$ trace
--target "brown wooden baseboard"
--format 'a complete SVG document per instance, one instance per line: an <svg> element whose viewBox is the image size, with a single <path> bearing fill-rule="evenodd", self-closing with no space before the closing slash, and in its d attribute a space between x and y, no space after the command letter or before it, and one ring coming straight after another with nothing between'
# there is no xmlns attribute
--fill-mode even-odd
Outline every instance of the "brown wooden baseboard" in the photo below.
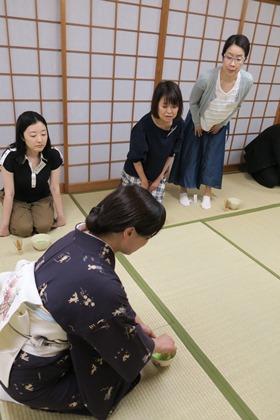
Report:
<svg viewBox="0 0 280 420"><path fill-rule="evenodd" d="M238 163L240 164L232 164L224 166L224 171L222 172L227 173L234 173L241 172L242 170L242 164Z"/></svg>
<svg viewBox="0 0 280 420"><path fill-rule="evenodd" d="M114 189L118 186L120 185L120 179L114 179L110 180L100 181L72 184L68 186L68 193L80 193L96 191Z"/></svg>
<svg viewBox="0 0 280 420"><path fill-rule="evenodd" d="M67 191L64 184L61 184L61 192L66 193L81 193L97 191L114 189L120 185L121 179L111 179L113 180L108 180L92 182L78 183L69 185ZM240 164L233 164L224 166L224 174L231 173L236 173L245 171L244 170L243 166L240 162Z"/></svg>

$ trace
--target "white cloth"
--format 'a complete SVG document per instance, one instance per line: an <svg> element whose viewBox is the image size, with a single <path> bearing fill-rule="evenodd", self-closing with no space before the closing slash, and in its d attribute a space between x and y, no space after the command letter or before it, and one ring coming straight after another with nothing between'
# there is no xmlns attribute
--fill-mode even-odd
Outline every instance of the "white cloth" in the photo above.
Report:
<svg viewBox="0 0 280 420"><path fill-rule="evenodd" d="M51 357L56 355L60 351L64 350L69 347L67 336L64 330L60 327L43 306L31 308L30 304L26 304L29 316L30 330L30 339L26 341L22 348L22 350L30 354L45 357ZM43 331L43 337L41 336ZM46 343L46 337L48 341Z"/></svg>
<svg viewBox="0 0 280 420"><path fill-rule="evenodd" d="M219 72L216 85L216 95L215 99L211 101L203 116L201 116L201 126L204 131L209 131L214 125L219 124L225 120L234 110L237 106L237 102L238 92L240 84L240 79L241 77L239 72L236 80L234 85L230 91L224 92L221 87L220 76L220 70Z"/></svg>
<svg viewBox="0 0 280 420"><path fill-rule="evenodd" d="M34 355L47 356L56 354L69 346L65 332L61 328L53 319L53 323L46 317L39 316L39 311L44 311L50 315L43 307L41 299L36 286L34 272L34 263L26 260L20 260L16 266L15 271L11 272L5 272L0 274L0 363L1 367L0 372L0 380L8 388L9 376L12 365L20 350L23 349ZM46 345L46 340L57 340L57 342L49 344ZM42 331L43 336L47 338L43 340Z"/></svg>
<svg viewBox="0 0 280 420"><path fill-rule="evenodd" d="M18 402L9 396L6 392L2 387L0 384L0 401L4 401L16 403L22 405L22 404Z"/></svg>
<svg viewBox="0 0 280 420"><path fill-rule="evenodd" d="M39 305L41 304L41 299L35 286L34 275L34 263L22 260L17 264L14 272L5 272L0 274L0 358L1 362L0 379L5 386L8 386L9 375L11 367L19 351L27 340L24 336L18 334L10 327L9 323L12 319L14 328L15 328L23 334L28 335L30 331L29 326L29 320L28 313L25 306L26 301Z"/></svg>

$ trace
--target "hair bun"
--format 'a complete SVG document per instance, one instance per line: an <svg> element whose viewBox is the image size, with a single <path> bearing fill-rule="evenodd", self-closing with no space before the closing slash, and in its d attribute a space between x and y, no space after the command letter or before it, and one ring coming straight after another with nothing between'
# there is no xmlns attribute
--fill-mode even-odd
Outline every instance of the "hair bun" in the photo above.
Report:
<svg viewBox="0 0 280 420"><path fill-rule="evenodd" d="M90 212L91 214L98 215L100 213L101 209L101 207L99 206L95 206L97 207L93 207Z"/></svg>

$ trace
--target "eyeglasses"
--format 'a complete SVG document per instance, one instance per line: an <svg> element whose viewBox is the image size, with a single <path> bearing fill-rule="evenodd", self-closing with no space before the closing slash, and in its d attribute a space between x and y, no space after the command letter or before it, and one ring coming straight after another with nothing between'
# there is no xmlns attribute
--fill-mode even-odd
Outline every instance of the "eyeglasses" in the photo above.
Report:
<svg viewBox="0 0 280 420"><path fill-rule="evenodd" d="M230 55L224 55L224 59L225 59L229 62L235 61L233 62L237 64L240 65L244 62L245 58L246 57L240 56L242 57L234 57Z"/></svg>

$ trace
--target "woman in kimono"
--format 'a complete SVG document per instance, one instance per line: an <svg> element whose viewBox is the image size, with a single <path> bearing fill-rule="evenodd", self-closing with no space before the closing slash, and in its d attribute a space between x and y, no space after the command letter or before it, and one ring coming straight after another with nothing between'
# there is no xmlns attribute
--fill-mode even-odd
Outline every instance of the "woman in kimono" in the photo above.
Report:
<svg viewBox="0 0 280 420"><path fill-rule="evenodd" d="M250 43L246 36L237 34L229 37L223 46L222 55L223 61L222 66L213 69L200 76L193 87L190 98L190 109L185 122L185 130L181 152L176 156L169 181L181 186L181 191L179 201L184 206L190 205L187 188L199 188L202 183L205 189L201 205L203 209L211 209L211 188L221 189L224 160L226 133L229 128L229 122L234 113L238 110L253 84L252 76L241 68L249 53Z"/></svg>
<svg viewBox="0 0 280 420"><path fill-rule="evenodd" d="M84 223L77 225L75 229L52 245L36 263L21 261L13 273L3 273L0 277L0 383L11 398L30 407L45 410L92 415L99 419L106 419L121 399L136 386L140 379L140 372L154 352L173 353L176 349L173 339L165 334L156 337L151 328L143 323L130 305L121 281L115 271L115 252L130 254L144 245L162 228L166 216L164 207L146 190L136 185L119 187L91 210Z"/></svg>

